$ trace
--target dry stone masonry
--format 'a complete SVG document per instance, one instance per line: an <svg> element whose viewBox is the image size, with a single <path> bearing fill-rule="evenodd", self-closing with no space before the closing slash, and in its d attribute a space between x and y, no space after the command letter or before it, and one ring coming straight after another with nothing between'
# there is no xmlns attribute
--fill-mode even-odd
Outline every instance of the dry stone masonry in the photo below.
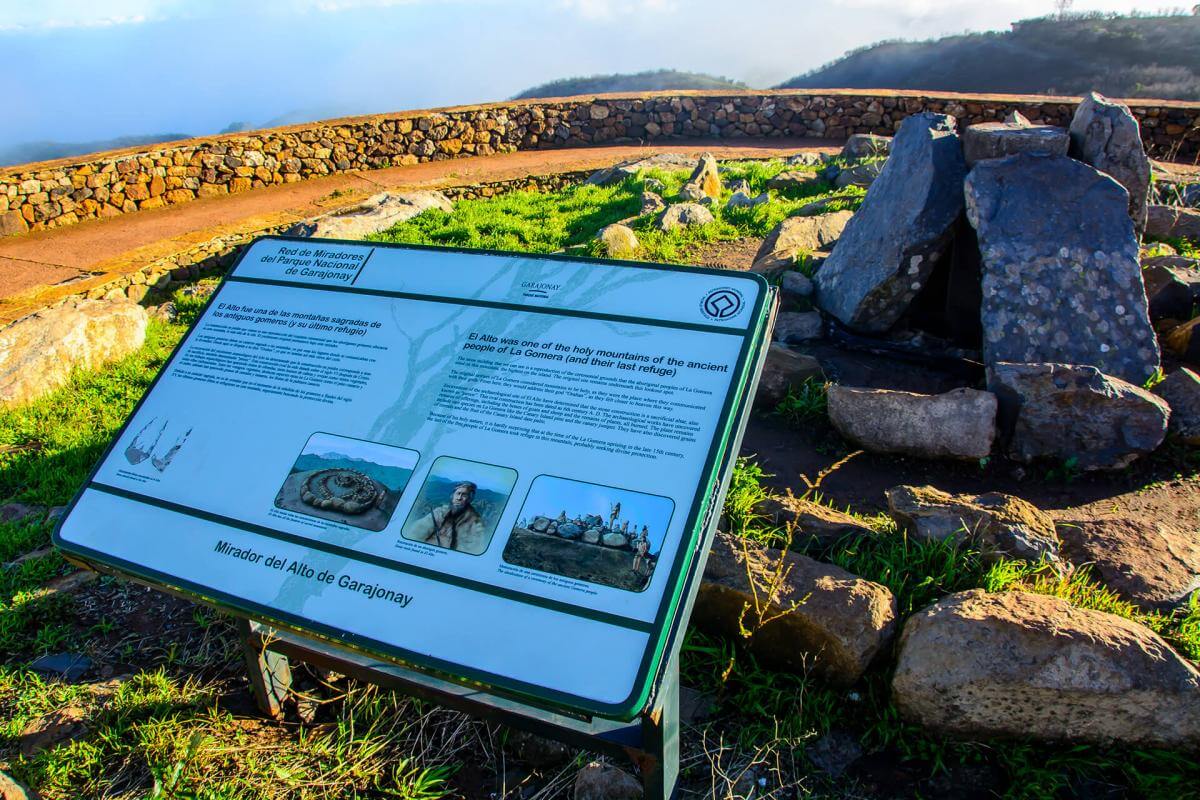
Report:
<svg viewBox="0 0 1200 800"><path fill-rule="evenodd" d="M963 125L1000 121L1015 110L1039 124L1066 126L1078 101L1073 98L970 95L939 96L909 92L778 91L719 93L656 93L627 97L580 97L549 101L523 101L342 119L255 132L188 140L139 151L118 151L77 159L14 167L0 171L0 236L52 227L338 173L476 155L609 142L647 142L687 138L764 138L796 136L844 139L853 134L893 135L905 117L922 112L950 114ZM1137 101L1130 105L1149 153L1173 152L1186 159L1200 151L1200 105L1165 101Z"/></svg>

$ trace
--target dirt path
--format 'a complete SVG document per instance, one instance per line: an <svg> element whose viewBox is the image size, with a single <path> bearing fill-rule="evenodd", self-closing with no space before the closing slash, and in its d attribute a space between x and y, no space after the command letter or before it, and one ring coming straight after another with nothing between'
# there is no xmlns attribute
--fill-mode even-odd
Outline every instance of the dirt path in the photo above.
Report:
<svg viewBox="0 0 1200 800"><path fill-rule="evenodd" d="M161 209L84 222L76 225L0 239L0 322L13 318L14 306L36 305L36 299L50 288L102 275L127 273L152 260L182 251L222 234L259 229L304 218L353 203L370 194L392 188L432 188L509 180L531 175L546 175L604 167L626 159L658 153L697 154L708 151L720 158L762 158L794 153L802 150L835 152L841 143L826 140L780 139L768 141L693 141L646 146L622 145L521 152L423 163L417 165L343 174L224 196L207 198Z"/></svg>

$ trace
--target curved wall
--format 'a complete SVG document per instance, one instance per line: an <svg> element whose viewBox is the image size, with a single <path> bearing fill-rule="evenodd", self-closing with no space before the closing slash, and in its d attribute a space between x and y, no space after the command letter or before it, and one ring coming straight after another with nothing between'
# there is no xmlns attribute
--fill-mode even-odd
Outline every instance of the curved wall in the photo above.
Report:
<svg viewBox="0 0 1200 800"><path fill-rule="evenodd" d="M664 92L639 95L609 95L512 102L331 120L296 126L197 139L0 169L0 236L122 214L335 173L518 150L685 138L815 137L841 139L852 133L892 134L903 117L925 110L955 115L962 125L1001 119L1014 109L1036 122L1068 125L1078 98L825 90L753 92ZM1192 159L1200 153L1200 104L1131 99L1127 102L1139 119L1147 148L1155 157Z"/></svg>

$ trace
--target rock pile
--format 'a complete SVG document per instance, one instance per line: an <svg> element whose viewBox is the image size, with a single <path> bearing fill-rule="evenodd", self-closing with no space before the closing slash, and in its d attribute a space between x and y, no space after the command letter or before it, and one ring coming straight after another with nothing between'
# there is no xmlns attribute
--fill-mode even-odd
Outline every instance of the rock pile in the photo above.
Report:
<svg viewBox="0 0 1200 800"><path fill-rule="evenodd" d="M829 391L829 419L846 438L869 450L931 458L985 459L994 446L1019 462L1048 459L1092 469L1119 469L1161 445L1170 419L1172 397L1194 422L1197 404L1186 375L1171 379L1168 389L1156 396L1140 388L1160 373L1160 337L1171 354L1200 364L1200 320L1190 319L1200 297L1200 265L1172 255L1170 262L1141 261L1141 231L1156 232L1154 214L1146 215L1151 163L1142 148L1137 120L1125 106L1092 93L1079 107L1069 129L1031 122L1020 115L960 129L951 115L923 113L906 118L888 147L889 155L858 211L843 224L831 214L790 219L764 243L753 269L771 274L787 267L799 252L815 253L813 278L784 272L783 291L803 304L809 294L827 320L824 334L857 347L900 350L909 356L947 356L983 365L970 388L950 395L925 395L843 386ZM798 345L810 337L795 333L801 320L785 313L777 341ZM855 139L846 145L854 153L877 153L885 147L879 140ZM1172 429L1193 440L1196 428L1179 421ZM1172 208L1172 220L1187 219L1192 209Z"/></svg>

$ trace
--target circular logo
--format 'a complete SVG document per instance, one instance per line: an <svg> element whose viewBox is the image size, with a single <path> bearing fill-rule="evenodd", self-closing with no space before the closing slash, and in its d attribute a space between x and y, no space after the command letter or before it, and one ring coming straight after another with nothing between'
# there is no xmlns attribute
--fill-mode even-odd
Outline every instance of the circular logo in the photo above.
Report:
<svg viewBox="0 0 1200 800"><path fill-rule="evenodd" d="M739 291L731 287L724 287L710 290L704 297L701 303L701 310L704 316L713 320L727 320L737 315L743 307L743 297Z"/></svg>

